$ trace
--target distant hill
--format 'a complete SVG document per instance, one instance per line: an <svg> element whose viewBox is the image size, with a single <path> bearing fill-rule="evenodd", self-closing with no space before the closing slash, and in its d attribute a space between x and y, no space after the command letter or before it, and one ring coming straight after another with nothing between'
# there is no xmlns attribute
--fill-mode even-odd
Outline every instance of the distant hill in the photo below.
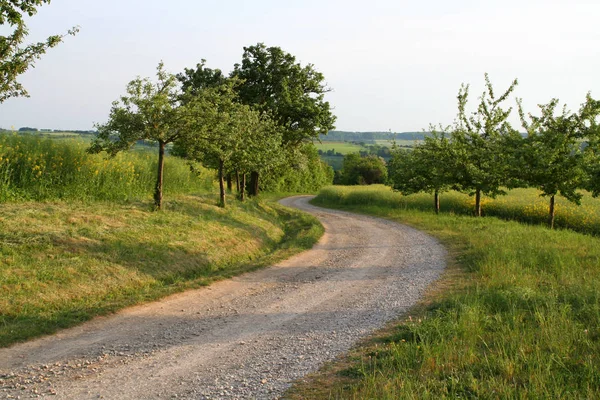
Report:
<svg viewBox="0 0 600 400"><path fill-rule="evenodd" d="M360 132L338 131L331 131L326 135L320 135L319 139L322 141L346 141L363 142L367 143L376 141L377 140L390 140L394 139L401 140L423 140L426 134L423 132L402 132L398 133L390 132Z"/></svg>

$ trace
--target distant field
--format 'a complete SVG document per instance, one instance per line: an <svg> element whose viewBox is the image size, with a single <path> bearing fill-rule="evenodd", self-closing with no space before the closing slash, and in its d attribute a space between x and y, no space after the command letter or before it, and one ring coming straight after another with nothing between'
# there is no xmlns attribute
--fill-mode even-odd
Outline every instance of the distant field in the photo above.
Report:
<svg viewBox="0 0 600 400"><path fill-rule="evenodd" d="M329 150L333 150L342 154L356 153L362 150L366 149L362 146L350 143L351 142L324 142L320 143L316 142L315 145L317 149L324 152Z"/></svg>
<svg viewBox="0 0 600 400"><path fill-rule="evenodd" d="M413 140L397 139L398 140L395 140L396 144L400 146L415 146L413 145L423 142L420 140ZM393 143L393 141L389 140L375 140L376 144L379 145L384 146L391 147Z"/></svg>

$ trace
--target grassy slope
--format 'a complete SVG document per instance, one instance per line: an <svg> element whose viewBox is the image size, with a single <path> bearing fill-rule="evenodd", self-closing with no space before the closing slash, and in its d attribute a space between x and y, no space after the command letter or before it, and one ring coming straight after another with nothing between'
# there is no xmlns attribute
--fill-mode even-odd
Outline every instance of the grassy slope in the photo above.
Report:
<svg viewBox="0 0 600 400"><path fill-rule="evenodd" d="M74 325L98 315L109 313L126 306L158 298L175 292L208 284L212 281L270 264L312 246L324 231L317 220L304 214L288 210L272 202L250 201L244 204L234 202L226 209L216 208L214 196L169 196L167 211L151 212L150 201L122 205L105 202L84 203L50 202L7 203L0 206L0 347Z"/></svg>
<svg viewBox="0 0 600 400"><path fill-rule="evenodd" d="M357 349L348 360L327 368L307 383L295 387L290 397L374 399L423 398L600 398L600 239L569 231L552 231L540 226L531 226L490 217L480 219L450 214L439 215L409 208L391 208L385 191L339 188L326 190L316 204L372 214L412 225L440 238L449 249L455 265L437 286L445 290L431 292L426 306L414 309L410 317L397 323L380 337Z"/></svg>

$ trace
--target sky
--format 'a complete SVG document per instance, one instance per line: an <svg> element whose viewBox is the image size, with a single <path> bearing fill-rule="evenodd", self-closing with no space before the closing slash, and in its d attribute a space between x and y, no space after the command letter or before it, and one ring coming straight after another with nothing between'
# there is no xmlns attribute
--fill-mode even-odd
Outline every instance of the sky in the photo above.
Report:
<svg viewBox="0 0 600 400"><path fill-rule="evenodd" d="M332 91L326 96L337 118L336 129L350 131L422 131L432 123L448 125L454 121L457 110L456 96L462 83L471 85L470 105L473 110L484 88L484 73L488 72L497 92L504 91L515 77L520 83L506 106L515 106L514 97L522 98L525 111L535 113L537 106L557 98L575 112L589 91L596 98L600 97L600 2L596 0L486 0L431 0L422 2L398 0L202 0L101 0L53 0L28 21L30 43L79 25L81 31L44 55L35 66L19 78L32 97L9 99L0 105L0 127L7 129L25 126L56 129L87 130L107 120L111 103L124 93L128 82L138 76L153 77L158 64L162 59L168 72L179 73L206 58L208 67L229 72L241 59L244 47L261 42L269 46L278 46L295 57L302 64L313 64L323 75ZM519 124L514 111L511 122ZM6 34L6 26L0 32Z"/></svg>

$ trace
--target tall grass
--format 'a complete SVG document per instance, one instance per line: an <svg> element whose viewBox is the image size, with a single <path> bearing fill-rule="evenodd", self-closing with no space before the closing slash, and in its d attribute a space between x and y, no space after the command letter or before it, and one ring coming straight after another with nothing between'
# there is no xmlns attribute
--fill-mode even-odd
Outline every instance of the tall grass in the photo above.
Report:
<svg viewBox="0 0 600 400"><path fill-rule="evenodd" d="M112 159L102 155L91 155L86 153L87 143L76 139L54 140L37 136L24 136L8 134L0 134L0 202L27 200L36 201L54 199L104 200L121 201L148 197L152 194L155 183L157 166L157 155L149 150L144 150L121 153ZM203 170L199 176L192 173L184 161L170 156L165 164L165 192L169 194L205 191L212 187L213 177L211 172Z"/></svg>
<svg viewBox="0 0 600 400"><path fill-rule="evenodd" d="M330 199L341 205L374 204L391 209L406 210L418 210L429 212L433 211L433 194L422 193L406 196L394 191L388 187L380 185L373 185L356 190L342 187L333 187L325 188L320 192L319 197L325 199ZM497 217L509 220L514 220L530 224L546 224L549 210L548 199L539 195L540 192L534 189L515 189L509 191L507 195L500 196L495 199L484 197L482 201L484 215ZM594 198L587 193L583 198L580 206L559 197L557 199L555 227L560 228L566 228L585 233L600 235L600 199ZM441 194L440 212L461 215L472 215L474 207L474 198L462 193L452 191Z"/></svg>
<svg viewBox="0 0 600 400"><path fill-rule="evenodd" d="M316 204L368 213L411 224L440 238L449 249L462 273L446 276L439 287L451 288L431 294L429 306L400 322L385 339L357 352L351 365L343 367L323 397L363 399L482 398L560 398L583 399L600 398L600 238L565 230L552 231L547 228L494 218L476 218L448 213L438 215L408 207L398 207L396 194L381 188L328 188L317 197ZM314 387L299 393L314 392Z"/></svg>

